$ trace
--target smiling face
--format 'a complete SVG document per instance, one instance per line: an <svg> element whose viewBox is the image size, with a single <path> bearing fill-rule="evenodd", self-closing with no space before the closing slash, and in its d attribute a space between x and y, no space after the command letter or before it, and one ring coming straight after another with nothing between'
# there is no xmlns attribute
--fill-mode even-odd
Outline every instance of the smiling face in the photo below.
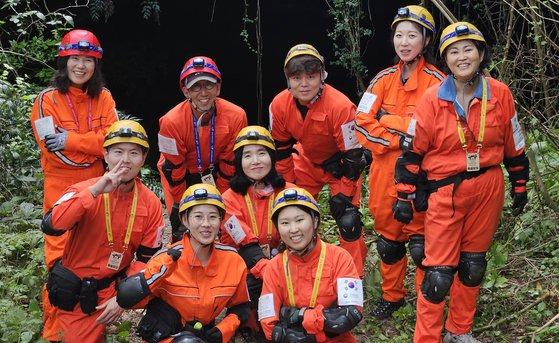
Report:
<svg viewBox="0 0 559 343"><path fill-rule="evenodd" d="M129 170L122 176L122 182L127 182L137 177L140 172L141 168L144 164L147 155L140 145L132 143L117 143L105 148L104 158L109 170L113 170L120 160L123 161L120 167Z"/></svg>
<svg viewBox="0 0 559 343"><path fill-rule="evenodd" d="M301 72L288 77L288 81L290 86L289 92L299 101L300 104L305 105L309 103L318 93L322 82L320 72L311 73Z"/></svg>
<svg viewBox="0 0 559 343"><path fill-rule="evenodd" d="M81 88L84 84L90 80L95 70L96 63L95 58L88 56L73 55L68 57L67 65L68 77L70 81L70 85L74 87Z"/></svg>
<svg viewBox="0 0 559 343"><path fill-rule="evenodd" d="M271 164L272 166L271 158L269 154L267 149L261 145L251 144L243 147L242 160L241 158L242 167L243 171L247 177L254 181L261 181L271 170Z"/></svg>
<svg viewBox="0 0 559 343"><path fill-rule="evenodd" d="M192 86L188 89L183 85L183 92L186 97L191 99L192 102L198 110L202 112L210 110L214 105L217 97L220 93L220 83L214 83L207 80L202 80L197 82Z"/></svg>
<svg viewBox="0 0 559 343"><path fill-rule="evenodd" d="M310 213L303 210L297 206L287 206L279 211L277 222L277 228L283 242L291 249L297 251L303 251L311 242L318 224L318 217L313 218Z"/></svg>
<svg viewBox="0 0 559 343"><path fill-rule="evenodd" d="M409 62L413 60L422 52L424 44L422 30L420 26L410 21L402 21L398 23L394 32L393 41L395 51L402 62ZM428 43L429 37L427 37L426 39L425 46Z"/></svg>
<svg viewBox="0 0 559 343"><path fill-rule="evenodd" d="M182 222L190 230L190 240L192 245L195 249L200 245L205 246L213 243L217 237L221 222L221 215L216 205L202 204L201 205L197 205L188 210L188 214L182 217Z"/></svg>
<svg viewBox="0 0 559 343"><path fill-rule="evenodd" d="M480 65L484 56L484 52L480 53L472 40L465 39L455 42L447 47L444 52L445 61L452 74L457 80L464 81L471 80L476 72L480 70Z"/></svg>

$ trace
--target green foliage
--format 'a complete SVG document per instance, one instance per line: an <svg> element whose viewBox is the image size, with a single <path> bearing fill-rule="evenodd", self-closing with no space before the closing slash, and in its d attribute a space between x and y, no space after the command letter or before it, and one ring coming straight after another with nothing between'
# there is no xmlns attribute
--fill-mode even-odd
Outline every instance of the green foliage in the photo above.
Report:
<svg viewBox="0 0 559 343"><path fill-rule="evenodd" d="M362 40L372 37L373 30L363 27L361 23L365 16L361 8L361 0L326 0L329 7L329 13L334 20L333 29L328 31L328 36L333 42L335 59L331 63L334 65L347 69L350 76L355 77L358 95L361 95L364 91L365 86L363 78L366 77L367 69L361 59L363 52L361 46Z"/></svg>

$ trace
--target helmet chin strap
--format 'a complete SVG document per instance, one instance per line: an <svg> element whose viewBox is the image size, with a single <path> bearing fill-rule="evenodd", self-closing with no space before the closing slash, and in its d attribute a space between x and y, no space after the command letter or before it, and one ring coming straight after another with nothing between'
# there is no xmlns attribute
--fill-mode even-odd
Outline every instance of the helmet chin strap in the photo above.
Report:
<svg viewBox="0 0 559 343"><path fill-rule="evenodd" d="M426 43L426 31L425 27L422 27L422 49L420 53L413 59L411 61L405 62L403 63L407 66L409 66L416 62L416 61L420 59L424 52L427 44Z"/></svg>
<svg viewBox="0 0 559 343"><path fill-rule="evenodd" d="M455 75L453 73L452 76L453 78L458 81L464 83L469 86L472 86L475 82L478 76L482 74L478 71L476 71L473 76L469 80L465 81L463 80L457 79Z"/></svg>

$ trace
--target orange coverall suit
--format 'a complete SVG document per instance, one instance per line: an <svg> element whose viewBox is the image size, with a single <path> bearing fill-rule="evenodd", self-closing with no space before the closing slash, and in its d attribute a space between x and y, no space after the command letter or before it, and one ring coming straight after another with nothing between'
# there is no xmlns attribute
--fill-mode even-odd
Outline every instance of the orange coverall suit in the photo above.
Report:
<svg viewBox="0 0 559 343"><path fill-rule="evenodd" d="M179 203L182 195L188 186L185 181L186 174L198 174L197 160L193 119L190 102L186 100L177 105L159 120L160 129L158 137L161 155L158 164L167 211L170 216L173 203ZM219 168L218 173L219 177L215 180L217 188L223 193L229 188L229 179L234 175L234 157L233 148L235 139L240 130L248 125L245 111L240 107L221 98L216 99L215 129L214 168ZM210 166L210 123L199 127L200 148L202 163L202 170L206 171ZM173 169L171 175L174 186L169 181L161 168L166 159L177 167Z"/></svg>
<svg viewBox="0 0 559 343"><path fill-rule="evenodd" d="M363 146L371 151L373 155L373 162L370 167L369 182L369 206L370 212L374 218L375 229L379 234L392 241L404 242L408 240L411 235L423 235L424 231L423 221L424 213L414 213L413 221L406 225L394 219L391 206L396 200L396 188L394 182L394 169L396 160L401 153L400 144L400 137L405 134L416 105L427 88L440 82L443 78L443 74L421 57L416 67L405 84L402 84L402 70L403 62L379 72L372 80L366 92L376 97L368 112L357 111L356 120L356 135ZM391 265L381 262L381 267L383 298L388 301L395 302L403 298L408 292L402 283L405 277L407 262L405 255L401 260ZM415 285L418 290L424 275L423 270L416 268ZM376 116L381 109L387 112L379 121Z"/></svg>
<svg viewBox="0 0 559 343"><path fill-rule="evenodd" d="M180 257L175 263L165 252L167 249L160 250L147 264L144 273L145 278L153 295L162 299L180 313L183 325L191 321L197 321L205 325L211 324L224 308L229 308L249 301L246 283L247 272L245 263L233 248L215 243L209 260L205 267L201 265L190 244L188 236L184 235L181 241L167 247L183 251ZM220 331L224 343L229 341L234 335L240 324L237 314L230 313L222 321L215 325ZM162 342L170 342L174 338L170 337Z"/></svg>
<svg viewBox="0 0 559 343"><path fill-rule="evenodd" d="M324 318L321 310L337 305L338 297L338 278L351 278L358 279L359 277L351 256L343 249L337 246L325 243L326 253L318 291L318 295L314 309L306 309L302 325L308 334L315 334L317 342L357 342L350 332L345 332L334 338L327 338L324 332ZM273 328L278 323L281 306L290 306L282 254L278 254L271 261L264 274L264 283L260 302L262 303L263 297L273 297L273 315L262 318L262 313L258 313L262 327L267 339L271 340ZM288 263L294 289L295 306L300 308L309 306L321 251L321 240L317 239L316 245L310 253L302 258L293 254L289 255ZM259 305L259 312L263 309Z"/></svg>
<svg viewBox="0 0 559 343"><path fill-rule="evenodd" d="M161 246L162 232L164 227L161 204L157 196L138 180L134 180L138 189L137 207L128 248L124 251L119 270L112 270L107 267L107 262L112 251L107 238L104 198L103 193L93 198L88 187L95 184L99 178L93 178L69 187L52 210L52 226L59 230L70 230L62 259L62 265L71 270L78 278L93 277L98 280L112 276L127 268L127 274L138 273L146 264L136 261L131 265L134 256L140 247L155 249ZM56 315L63 331L63 341L70 343L102 342L105 326L94 322L103 311L99 310L89 315L83 313L78 303L73 311L57 310ZM132 207L133 191L127 193L113 192L109 193L114 251L123 252L123 244ZM102 304L117 294L114 283L98 292L98 304Z"/></svg>
<svg viewBox="0 0 559 343"><path fill-rule="evenodd" d="M425 216L425 253L424 266L458 266L461 252L486 252L489 248L499 222L504 203L504 179L500 164L504 158L511 158L524 154L524 138L517 118L512 94L506 85L492 78L485 78L488 83L488 96L484 139L479 154L480 168L489 167L486 172L474 178L464 180L456 190L452 184L440 188L430 195L428 209ZM466 156L459 139L455 107L456 89L452 77L447 77L440 85L429 88L417 107L407 133L413 136L413 152L423 157L421 168L426 171L429 180L440 180L464 172L466 168ZM450 291L450 305L445 328L456 335L467 333L472 325L480 286L467 288L455 274ZM436 304L429 301L419 291L417 305L417 318L413 342L441 342L445 301ZM475 152L480 129L482 84L481 79L470 104L466 121L460 121L465 133L468 151ZM398 183L398 191L409 193L414 191L415 186ZM420 166L408 165L407 169L415 173Z"/></svg>
<svg viewBox="0 0 559 343"><path fill-rule="evenodd" d="M77 117L77 123L65 95L54 88L48 88L42 91L35 100L30 117L34 135L41 152L40 160L44 175L43 214L48 211L60 197L68 186L94 177L101 176L104 172L102 161L104 136L111 124L118 120L115 110L115 103L108 89L103 89L99 95L91 100L91 126L89 122L89 96L79 88L69 87L67 94L71 102ZM49 116L52 117L54 128L60 127L69 131L65 147L62 151L48 152L43 141L39 137L36 126L36 121ZM50 305L45 287L43 287L43 313L44 321L43 338L56 341L60 328L55 319L55 308ZM44 235L44 247L47 269L51 268L56 260L61 258L67 235L51 236Z"/></svg>
<svg viewBox="0 0 559 343"><path fill-rule="evenodd" d="M261 246L267 245L266 249L272 258L277 252L277 248L281 240L278 231L271 221L270 215L274 199L277 194L286 188L291 188L296 186L286 181L286 186L281 189L277 189L267 195L263 194L256 194L254 190L254 186L250 186L247 191L254 213L254 217L257 226L255 230L247 203L244 196L230 189L223 193L223 199L227 209L221 230L221 242L238 250L241 246L256 242ZM261 279L265 268L270 260L261 258L249 272L255 277ZM257 320L255 310L253 309L247 325L257 332L259 330L256 321Z"/></svg>
<svg viewBox="0 0 559 343"><path fill-rule="evenodd" d="M298 143L294 146L298 152L287 158L277 161L276 168L279 174L283 175L286 181L292 182L308 191L316 198L325 183L330 185L331 196L339 193L352 198L352 202L355 206L360 207L361 176L357 181L351 181L344 176L339 180L319 166L337 152L343 152L361 146L357 141L353 142L348 132L354 129L352 123L355 118L355 106L345 95L326 83L320 96L314 103L307 104L308 111L304 118L298 108L295 99L287 89L278 94L273 100L269 107L270 121L270 130L279 152L281 148L277 142L285 143L295 139ZM345 241L340 236L340 245L352 255L359 274L363 276L363 265L367 252L367 248L362 237L352 242ZM342 125L346 128L346 135L345 140Z"/></svg>

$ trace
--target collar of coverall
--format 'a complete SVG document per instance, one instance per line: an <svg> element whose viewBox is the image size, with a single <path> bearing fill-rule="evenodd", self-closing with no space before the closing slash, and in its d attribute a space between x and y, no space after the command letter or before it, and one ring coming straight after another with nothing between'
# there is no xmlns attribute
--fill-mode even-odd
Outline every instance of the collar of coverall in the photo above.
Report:
<svg viewBox="0 0 559 343"><path fill-rule="evenodd" d="M199 267L203 268L204 272L207 276L216 276L218 269L216 263L219 263L215 259L215 247L211 248L210 256L206 265L207 266L202 266L200 261L195 254L194 250L190 243L190 239L186 233L183 237L183 249L182 254L186 254L187 260L191 267Z"/></svg>
<svg viewBox="0 0 559 343"><path fill-rule="evenodd" d="M456 99L457 93L456 87L454 82L454 78L450 75L444 80L439 87L437 96L440 99L452 102ZM482 86L482 82L478 82L477 88L474 93L474 97L479 98L477 99L482 99L482 92L483 94ZM490 90L488 86L487 91L487 99L490 100ZM478 75L481 76L481 74Z"/></svg>

